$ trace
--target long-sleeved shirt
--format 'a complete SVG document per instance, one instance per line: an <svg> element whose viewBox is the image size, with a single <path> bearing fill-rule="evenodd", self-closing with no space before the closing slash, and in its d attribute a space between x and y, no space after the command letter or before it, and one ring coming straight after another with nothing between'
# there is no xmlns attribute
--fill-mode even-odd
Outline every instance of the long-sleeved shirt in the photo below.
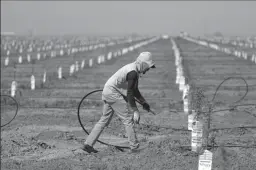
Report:
<svg viewBox="0 0 256 170"><path fill-rule="evenodd" d="M145 100L140 93L138 89L138 83L139 75L135 62L128 64L119 69L117 72L110 77L104 86L104 88L102 94L102 99L107 101L110 102L114 102L117 100L123 100L124 95L123 97L120 93L120 91L123 95L127 94L126 98L129 110L134 112L134 111L138 110L135 101L135 97L140 101L143 103ZM127 93L124 92L127 91Z"/></svg>

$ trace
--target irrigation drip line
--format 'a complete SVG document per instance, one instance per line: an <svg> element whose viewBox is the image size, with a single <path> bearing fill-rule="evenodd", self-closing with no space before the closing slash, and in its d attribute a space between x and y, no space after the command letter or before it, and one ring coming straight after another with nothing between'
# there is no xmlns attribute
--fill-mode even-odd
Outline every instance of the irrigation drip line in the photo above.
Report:
<svg viewBox="0 0 256 170"><path fill-rule="evenodd" d="M211 115L213 112L212 107L214 106L212 105L216 97L217 93L219 90L219 89L222 85L222 84L231 79L239 79L244 81L246 87L246 91L245 94L236 101L231 104L234 104L240 102L247 96L249 90L248 89L248 84L244 78L242 77L229 77L225 79L217 86L217 87L214 94L212 99L210 103L211 103L210 108L209 106L208 122L208 129L210 132L214 130L211 129ZM241 104L237 106L233 106L230 108L225 110L234 110L236 107L241 106L247 106L252 104ZM211 133L208 133L206 138L207 140L207 148L209 148L208 143L209 145L209 134ZM252 126L249 128L256 128L256 126ZM219 111L214 111L215 113L217 112L221 112ZM214 145L214 143L212 143L212 148ZM213 142L214 140L216 138L213 138ZM224 110L226 109L222 109L222 111ZM242 128L242 127L240 127L238 128ZM243 127L243 129L244 128L246 127ZM251 115L253 115L252 113Z"/></svg>
<svg viewBox="0 0 256 170"><path fill-rule="evenodd" d="M234 105L228 109L224 109L211 111L211 113L216 113L226 111L233 111L235 108L243 106L256 106L256 104L245 104L243 105ZM207 112L200 112L203 113L209 113Z"/></svg>
<svg viewBox="0 0 256 170"><path fill-rule="evenodd" d="M242 79L246 85L246 91L244 95L238 100L232 103L237 103L241 101L245 98L248 93L248 85L246 81L243 77L229 77L225 79L220 83L215 91L214 95L212 99L212 103L214 101L218 91L219 91L219 89L222 85L222 84L228 80L233 79Z"/></svg>
<svg viewBox="0 0 256 170"><path fill-rule="evenodd" d="M65 96L43 96L45 97L35 96L32 97L28 96L22 96L17 98L22 99L20 98L25 99L44 99L48 98L55 99L68 99L66 100L71 99L80 99L84 96L75 96L71 97ZM91 98L86 100L97 101L102 101L101 99L97 98ZM174 98L164 98L160 97L162 98L158 98L158 100L171 100ZM156 100L156 98L148 98L148 100Z"/></svg>
<svg viewBox="0 0 256 170"><path fill-rule="evenodd" d="M181 128L177 128L170 126L160 126L147 124L141 123L139 124L146 127L153 127L161 129L170 129L174 131L178 131L191 132L191 130L186 129L186 127ZM236 129L256 129L256 127L254 126L236 126L234 127L217 128L213 128L209 130L212 131L217 131L221 130L221 131L225 130Z"/></svg>
<svg viewBox="0 0 256 170"><path fill-rule="evenodd" d="M254 126L238 126L236 127L232 127L218 128L213 128L209 130L211 131L221 131L235 129L256 129L256 127Z"/></svg>
<svg viewBox="0 0 256 170"><path fill-rule="evenodd" d="M253 114L247 110L244 110L244 112L245 112L256 118L256 114Z"/></svg>
<svg viewBox="0 0 256 170"><path fill-rule="evenodd" d="M8 122L2 125L1 124L1 128L11 123L16 117L18 113L19 107L19 105L15 98L12 97L8 95L2 95L1 93L0 97L1 95L1 99L3 97L11 98L9 99L13 100L16 106L15 113L12 119ZM2 119L2 114L4 114L1 110L1 117Z"/></svg>
<svg viewBox="0 0 256 170"><path fill-rule="evenodd" d="M60 109L77 110L77 107L64 107L54 106L50 106L44 107L46 106L40 106L34 107L22 105L19 104L19 108L22 109L39 109L37 108L42 109ZM256 106L256 104L242 104L238 105L234 105L228 109L215 110L210 113L215 113L225 111L230 111L235 110L233 109L237 107L248 106ZM184 112L181 110L176 109L177 110L169 110L167 111L175 113ZM101 99L87 99L85 100L96 101L101 101ZM6 106L6 104L0 104L1 108L2 107ZM203 111L200 113L207 113L209 112L205 112ZM82 106L80 109L83 108ZM9 95L4 95L7 96ZM2 94L1 96L3 96Z"/></svg>
<svg viewBox="0 0 256 170"><path fill-rule="evenodd" d="M238 105L234 105L228 109L214 110L210 113L215 113L225 111L231 111L235 109L236 107L249 106L256 106L256 104L242 104ZM169 112L177 113L182 112L184 111L180 110L169 110ZM200 112L203 113L207 113L209 112L203 111Z"/></svg>
<svg viewBox="0 0 256 170"><path fill-rule="evenodd" d="M44 88L40 89L40 88L35 91L39 92L42 91L44 92L54 90L78 90L83 89L84 91L85 87L63 87L61 88ZM1 88L1 93L4 92L10 91L10 88ZM228 86L231 88L236 88L243 87L245 86ZM71 97L68 98L80 98L80 99L84 96L75 96ZM248 87L256 87L256 84L252 84L254 85L248 85ZM28 88L27 89L23 89L21 90L28 91L26 90L30 91L32 89ZM87 90L94 90L94 88L90 88L86 87ZM223 89L226 91L231 91L234 89ZM85 84L89 82L79 82ZM33 97L34 98L43 98L41 97ZM66 98L64 97L55 97L58 98ZM205 87L203 86L197 86L200 87ZM173 99L171 98L165 98L168 99ZM31 98L31 97L27 97L27 98ZM25 99L25 96L21 96L24 97ZM46 95L45 99L47 97ZM64 77L63 79L65 79ZM226 85L225 87L227 87Z"/></svg>
<svg viewBox="0 0 256 170"><path fill-rule="evenodd" d="M237 147L242 148L256 148L256 144L254 147L254 145L250 146L242 145L202 145L202 147L212 147L210 148L220 147L235 148ZM177 145L179 146L175 146L175 148L185 148L183 147L191 148L191 145Z"/></svg>
<svg viewBox="0 0 256 170"><path fill-rule="evenodd" d="M54 107L53 106L49 107L42 106L36 107L22 106L18 108L21 109L61 109L66 110L64 109L69 110L77 110L77 107L56 107L58 106Z"/></svg>

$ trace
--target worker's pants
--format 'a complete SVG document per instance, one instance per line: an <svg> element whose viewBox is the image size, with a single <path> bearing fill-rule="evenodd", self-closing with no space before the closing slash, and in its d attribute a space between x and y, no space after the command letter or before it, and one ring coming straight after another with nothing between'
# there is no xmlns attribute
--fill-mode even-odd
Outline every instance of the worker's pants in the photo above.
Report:
<svg viewBox="0 0 256 170"><path fill-rule="evenodd" d="M128 111L127 105L125 101L123 100L118 100L118 101L114 103L110 103L105 101L104 100L103 113L100 119L96 124L87 138L85 142L85 144L87 144L91 146L93 146L98 139L100 135L103 130L110 122L114 113L115 113L120 117L122 121L125 126L126 133L128 137L128 139L130 146L131 149L134 149L139 147L139 142L138 142L136 134L134 128L133 113Z"/></svg>

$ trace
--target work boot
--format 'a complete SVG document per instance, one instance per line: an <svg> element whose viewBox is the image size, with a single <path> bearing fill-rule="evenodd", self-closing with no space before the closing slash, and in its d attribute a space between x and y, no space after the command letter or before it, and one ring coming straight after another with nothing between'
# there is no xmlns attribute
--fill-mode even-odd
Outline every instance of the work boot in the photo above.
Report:
<svg viewBox="0 0 256 170"><path fill-rule="evenodd" d="M129 149L128 153L138 153L140 151L138 149L140 145L138 143L137 146Z"/></svg>
<svg viewBox="0 0 256 170"><path fill-rule="evenodd" d="M96 150L91 146L87 144L83 145L83 147L81 149L89 153L94 152L92 153L96 153L99 151Z"/></svg>

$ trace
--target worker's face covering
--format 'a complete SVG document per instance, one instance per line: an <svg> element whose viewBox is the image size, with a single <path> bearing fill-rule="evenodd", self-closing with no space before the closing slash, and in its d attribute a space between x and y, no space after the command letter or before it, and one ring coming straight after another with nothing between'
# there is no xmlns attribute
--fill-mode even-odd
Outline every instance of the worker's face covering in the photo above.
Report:
<svg viewBox="0 0 256 170"><path fill-rule="evenodd" d="M139 74L141 78L142 74L145 74L149 69L149 67L147 63L143 62L139 63L138 61L137 66L139 73Z"/></svg>

